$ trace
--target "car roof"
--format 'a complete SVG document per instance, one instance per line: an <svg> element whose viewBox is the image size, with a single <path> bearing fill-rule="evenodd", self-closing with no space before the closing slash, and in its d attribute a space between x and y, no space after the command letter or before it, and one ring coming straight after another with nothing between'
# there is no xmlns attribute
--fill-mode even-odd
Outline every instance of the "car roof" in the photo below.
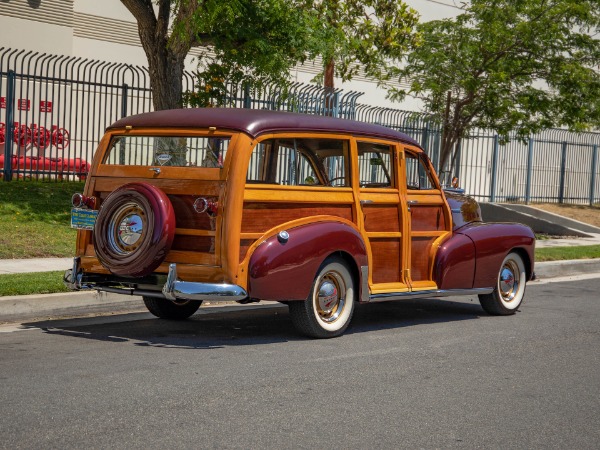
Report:
<svg viewBox="0 0 600 450"><path fill-rule="evenodd" d="M407 135L398 131L383 126L355 121L323 116L277 111L249 109L225 108L187 108L156 111L122 118L111 125L106 129L122 128L126 126L138 127L183 128L202 128L215 127L219 129L228 129L243 132L254 138L266 133L293 131L340 133L346 133L359 136L396 140L419 147L419 143Z"/></svg>

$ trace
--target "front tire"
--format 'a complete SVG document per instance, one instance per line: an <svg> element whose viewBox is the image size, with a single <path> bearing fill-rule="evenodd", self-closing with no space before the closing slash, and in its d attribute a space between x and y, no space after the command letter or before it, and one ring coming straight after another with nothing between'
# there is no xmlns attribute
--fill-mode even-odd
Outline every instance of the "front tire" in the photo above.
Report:
<svg viewBox="0 0 600 450"><path fill-rule="evenodd" d="M171 320L183 320L188 318L194 314L198 310L201 305L202 301L173 301L165 299L144 296L143 301L149 312L159 318Z"/></svg>
<svg viewBox="0 0 600 450"><path fill-rule="evenodd" d="M517 252L511 252L506 256L501 264L496 285L492 293L479 295L479 299L482 307L486 312L492 315L510 315L514 314L522 303L524 298L526 283L526 275L525 264L522 257Z"/></svg>
<svg viewBox="0 0 600 450"><path fill-rule="evenodd" d="M341 258L329 258L322 265L314 281L308 298L303 301L294 301L289 303L289 309L292 322L298 331L310 337L321 338L330 338L342 335L349 325L353 314L356 295L354 279L348 266Z"/></svg>

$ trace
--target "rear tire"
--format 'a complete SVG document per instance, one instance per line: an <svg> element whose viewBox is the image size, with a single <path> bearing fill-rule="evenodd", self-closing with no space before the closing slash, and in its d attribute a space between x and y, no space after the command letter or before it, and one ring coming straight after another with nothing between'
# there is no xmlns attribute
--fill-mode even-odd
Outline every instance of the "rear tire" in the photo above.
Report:
<svg viewBox="0 0 600 450"><path fill-rule="evenodd" d="M492 293L479 295L479 299L482 307L486 312L492 315L510 315L514 314L522 303L524 298L526 283L526 276L525 265L522 257L517 252L512 252L507 255L501 264L496 285Z"/></svg>
<svg viewBox="0 0 600 450"><path fill-rule="evenodd" d="M330 338L342 335L349 325L353 314L356 295L354 279L348 266L341 258L328 258L321 267L313 283L309 296L306 300L289 302L290 317L297 330L310 337L321 338Z"/></svg>
<svg viewBox="0 0 600 450"><path fill-rule="evenodd" d="M201 305L202 301L172 301L165 299L144 296L143 301L149 312L159 318L171 320L183 320L188 318L194 314L198 310Z"/></svg>

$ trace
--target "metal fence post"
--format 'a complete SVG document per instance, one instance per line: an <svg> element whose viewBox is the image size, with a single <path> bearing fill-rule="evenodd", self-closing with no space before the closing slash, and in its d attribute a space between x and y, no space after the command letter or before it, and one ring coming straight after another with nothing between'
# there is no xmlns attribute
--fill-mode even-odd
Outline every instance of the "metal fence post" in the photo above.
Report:
<svg viewBox="0 0 600 450"><path fill-rule="evenodd" d="M598 144L593 144L592 163L591 174L590 189L589 202L590 206L593 206L595 198L596 173L597 166Z"/></svg>
<svg viewBox="0 0 600 450"><path fill-rule="evenodd" d="M566 167L567 147L567 143L565 140L562 144L561 166L560 173L560 180L559 203L563 204L564 200L565 181L566 175Z"/></svg>
<svg viewBox="0 0 600 450"><path fill-rule="evenodd" d="M529 204L531 200L531 188L532 178L533 162L533 158L534 140L531 136L529 139L528 148L527 170L526 181L526 185L525 204Z"/></svg>
<svg viewBox="0 0 600 450"><path fill-rule="evenodd" d="M243 108L249 109L251 106L250 86L246 83L243 88Z"/></svg>
<svg viewBox="0 0 600 450"><path fill-rule="evenodd" d="M455 169L454 176L456 176L460 181L461 173L461 167L462 139L458 139L460 140L457 143L456 153L455 164Z"/></svg>
<svg viewBox="0 0 600 450"><path fill-rule="evenodd" d="M495 134L494 138L493 149L492 161L491 174L492 176L491 183L490 202L496 202L497 169L499 153L499 136Z"/></svg>
<svg viewBox="0 0 600 450"><path fill-rule="evenodd" d="M7 89L6 106L7 110L6 113L5 136L4 159L4 166L3 177L4 181L11 181L13 172L12 163L12 152L14 129L14 112L15 98L16 74L13 70L9 70L7 74Z"/></svg>
<svg viewBox="0 0 600 450"><path fill-rule="evenodd" d="M127 115L127 109L128 89L128 84L124 83L123 83L122 87L122 91L121 112L121 118L126 117Z"/></svg>

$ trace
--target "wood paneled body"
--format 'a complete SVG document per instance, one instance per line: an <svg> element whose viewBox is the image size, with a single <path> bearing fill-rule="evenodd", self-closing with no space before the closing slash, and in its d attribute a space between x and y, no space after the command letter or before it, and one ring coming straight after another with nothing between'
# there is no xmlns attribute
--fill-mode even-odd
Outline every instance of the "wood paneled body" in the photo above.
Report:
<svg viewBox="0 0 600 450"><path fill-rule="evenodd" d="M247 199L253 199L244 201L241 220L240 261L245 258L249 247L266 232L276 227L292 222L304 219L308 220L315 216L333 216L349 221L353 220L353 209L352 196L350 192L343 196L341 204L331 203L326 193L316 193L304 196L304 202L286 202L278 201L277 196L273 197L273 192L269 190L260 190L251 192L247 191ZM282 193L281 197L286 197Z"/></svg>
<svg viewBox="0 0 600 450"><path fill-rule="evenodd" d="M420 189L414 183L410 183L406 191L406 206L408 213L408 223L410 230L410 277L413 290L433 289L438 287L434 279L433 268L436 253L440 244L451 235L452 221L449 207L443 194L432 166L428 159L424 157L421 150L405 149L406 154L411 156L410 161L419 163L420 177ZM403 181L406 185L407 181Z"/></svg>
<svg viewBox="0 0 600 450"><path fill-rule="evenodd" d="M378 284L385 284L394 283L398 284L398 290L407 289L402 273L403 265L403 256L402 252L403 246L403 239L399 198L397 192L391 191L384 193L360 192L364 231L370 245L371 255L371 280L374 290L378 289Z"/></svg>
<svg viewBox="0 0 600 450"><path fill-rule="evenodd" d="M183 276L191 280L215 280L234 283L246 288L250 257L261 242L283 229L297 227L327 219L348 224L363 241L369 266L368 286L371 293L402 292L434 287L432 267L437 247L448 234L452 224L448 206L439 188L424 190L407 190L404 157L405 150L419 156L423 151L393 141L340 134L289 132L267 134L254 138L242 133L221 132L232 139L223 168L177 167L160 167L160 172L150 168L100 164L101 156L96 157L86 187L86 195L98 197L98 206L116 189L125 184L135 182L153 184L168 196L175 212L176 222L175 237L170 251L156 272L166 273L170 262L180 263ZM95 258L91 232L79 231L78 253L86 258L85 265L99 271L103 270ZM275 159L272 166L260 166L261 159L251 156L261 144L266 159L277 145L288 148ZM302 160L284 160L295 148L296 143L308 146L315 142L315 154ZM219 203L216 214L194 212L194 201L200 197ZM290 177L281 177L272 172L283 166L296 176L298 184L290 185ZM252 179L248 167L257 164ZM343 163L336 164L332 158L343 158ZM300 163L315 170L302 172L305 168ZM101 145L108 145L109 138L105 137ZM172 130L162 130L166 135Z"/></svg>
<svg viewBox="0 0 600 450"><path fill-rule="evenodd" d="M245 202L242 219L241 233L263 233L281 224L313 216L324 215L336 216L347 220L352 221L352 204L343 205L321 204L317 203L295 204L260 202Z"/></svg>
<svg viewBox="0 0 600 450"><path fill-rule="evenodd" d="M115 177L92 177L89 182L89 193L98 199L97 207L101 207L103 201L115 190L121 186L130 183L147 183L156 186L166 193L174 209L176 221L175 237L170 251L164 261L215 267L220 264L220 254L219 249L220 241L221 207L215 216L207 213L197 213L193 206L196 199L202 197L218 203L222 201L225 188L225 180L202 180L191 178L188 173L188 179L175 179L149 176L121 178ZM79 232L86 243L85 256L95 256L90 232ZM163 264L155 271L159 272L168 271L168 267ZM134 168L141 175L147 173Z"/></svg>

